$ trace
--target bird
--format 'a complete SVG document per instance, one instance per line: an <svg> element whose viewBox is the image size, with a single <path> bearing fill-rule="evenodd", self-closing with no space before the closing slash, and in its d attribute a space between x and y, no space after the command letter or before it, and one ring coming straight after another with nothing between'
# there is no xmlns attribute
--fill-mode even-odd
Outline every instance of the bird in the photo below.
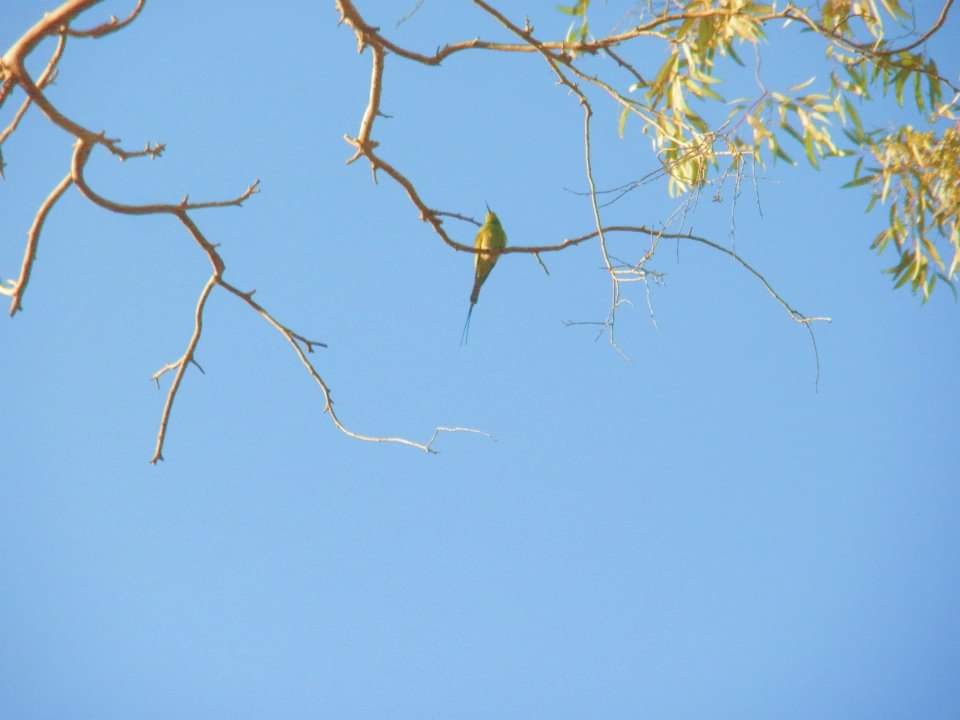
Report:
<svg viewBox="0 0 960 720"><path fill-rule="evenodd" d="M486 253L476 253L474 257L475 271L474 283L470 297L470 305L461 338L461 344L466 344L468 339L470 321L473 309L478 299L481 287L489 275L497 261L499 255L499 251L506 247L507 237L498 217L487 204L487 210L484 221L477 234L474 243L475 249L494 251Z"/></svg>

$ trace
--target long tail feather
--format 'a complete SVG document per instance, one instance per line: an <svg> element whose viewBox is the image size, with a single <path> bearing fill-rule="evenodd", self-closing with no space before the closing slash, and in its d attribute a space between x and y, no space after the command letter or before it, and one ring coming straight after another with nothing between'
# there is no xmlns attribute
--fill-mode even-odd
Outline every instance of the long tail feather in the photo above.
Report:
<svg viewBox="0 0 960 720"><path fill-rule="evenodd" d="M468 312L461 336L460 345L463 346L468 343L469 329L472 311L476 302L471 302L469 307Z"/></svg>

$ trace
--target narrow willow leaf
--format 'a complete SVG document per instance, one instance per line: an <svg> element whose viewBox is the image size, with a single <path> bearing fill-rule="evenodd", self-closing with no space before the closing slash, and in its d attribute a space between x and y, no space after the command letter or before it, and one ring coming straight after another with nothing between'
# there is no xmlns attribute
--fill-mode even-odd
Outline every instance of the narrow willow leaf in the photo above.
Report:
<svg viewBox="0 0 960 720"><path fill-rule="evenodd" d="M843 98L843 104L855 127L858 136L863 136L863 127L859 116L852 102L845 96Z"/></svg>
<svg viewBox="0 0 960 720"><path fill-rule="evenodd" d="M675 73L679 59L678 53L674 52L661 67L656 76L648 92L649 97L656 97L662 95L664 86L672 77Z"/></svg>
<svg viewBox="0 0 960 720"><path fill-rule="evenodd" d="M908 13L903 10L899 3L899 0L880 0L889 15L894 18L903 18L908 17Z"/></svg>
<svg viewBox="0 0 960 720"><path fill-rule="evenodd" d="M577 0L576 4L571 6L557 5L556 8L561 13L573 16L584 16L587 12L591 0Z"/></svg>
<svg viewBox="0 0 960 720"><path fill-rule="evenodd" d="M807 80L797 84L790 87L791 92L798 92L812 84L815 80L817 76L812 76Z"/></svg>
<svg viewBox="0 0 960 720"><path fill-rule="evenodd" d="M804 137L794 128L787 122L780 123L780 127L799 143L802 144L805 142Z"/></svg>
<svg viewBox="0 0 960 720"><path fill-rule="evenodd" d="M895 282L894 289L899 288L908 282L911 278L909 273L904 268L899 275L899 279Z"/></svg>
<svg viewBox="0 0 960 720"><path fill-rule="evenodd" d="M698 24L697 33L697 43L699 48L703 49L711 46L714 35L714 24L707 18L702 18Z"/></svg>
<svg viewBox="0 0 960 720"><path fill-rule="evenodd" d="M930 241L927 237L923 237L922 241L927 253L934 261L938 268L944 271L945 266L934 243Z"/></svg>
<svg viewBox="0 0 960 720"><path fill-rule="evenodd" d="M804 141L804 148L806 156L810 164L815 168L819 168L819 161L817 157L814 145L814 140L812 134L808 131L805 136Z"/></svg>
<svg viewBox="0 0 960 720"><path fill-rule="evenodd" d="M687 111L684 116L699 132L704 134L708 133L710 128L704 120L698 115L691 111Z"/></svg>
<svg viewBox="0 0 960 720"><path fill-rule="evenodd" d="M783 150L777 143L772 146L772 151L775 157L781 159L791 165L796 165L795 161L785 152Z"/></svg>
<svg viewBox="0 0 960 720"><path fill-rule="evenodd" d="M903 107L903 93L905 84L910 74L910 70L906 68L902 68L896 75L894 83L896 100L899 106Z"/></svg>
<svg viewBox="0 0 960 720"><path fill-rule="evenodd" d="M719 102L725 102L725 98L716 92L708 85L704 85L701 89L703 94L708 97Z"/></svg>
<svg viewBox="0 0 960 720"><path fill-rule="evenodd" d="M931 59L926 66L928 85L928 96L931 110L935 110L939 104L942 96L941 85L940 81L937 75L937 70L935 62Z"/></svg>
<svg viewBox="0 0 960 720"><path fill-rule="evenodd" d="M742 67L746 66L733 47L732 43L728 41L729 42L724 43L724 48L726 52L736 63Z"/></svg>
<svg viewBox="0 0 960 720"><path fill-rule="evenodd" d="M881 254L888 244L890 231L888 229L884 229L876 236L871 244L870 248L875 250Z"/></svg>
<svg viewBox="0 0 960 720"><path fill-rule="evenodd" d="M880 198L881 202L885 203L889 192L890 184L892 179L892 175L886 174L885 176ZM895 203L892 207L896 207Z"/></svg>
<svg viewBox="0 0 960 720"><path fill-rule="evenodd" d="M865 185L872 182L876 176L874 175L867 175L852 180L842 185L841 189L853 188Z"/></svg>

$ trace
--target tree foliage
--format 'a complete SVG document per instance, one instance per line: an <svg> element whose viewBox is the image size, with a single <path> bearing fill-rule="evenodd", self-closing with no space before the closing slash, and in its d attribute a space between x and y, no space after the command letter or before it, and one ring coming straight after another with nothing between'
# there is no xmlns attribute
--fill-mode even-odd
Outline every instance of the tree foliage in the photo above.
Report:
<svg viewBox="0 0 960 720"><path fill-rule="evenodd" d="M580 19L567 36L564 55L572 63L577 53L607 51L641 38L654 37L665 42L667 57L649 82L641 76L624 91L613 96L621 106L620 133L624 132L629 118L637 118L662 162L673 195L695 191L723 173L738 173L747 159L761 164L778 160L793 164L793 142L815 169L826 158L854 158L853 179L844 187L868 186L871 192L868 210L878 203L888 206L888 226L873 240L872 247L882 252L892 244L899 256L891 270L898 288L908 283L926 299L939 278L951 283L960 267L960 140L957 116L958 88L926 53L926 41L944 28L953 0L943 2L931 27L921 34L913 30L916 17L896 0L830 0L811 7L757 3L750 0L692 0L664 3L661 10L626 33L596 39L587 37L589 0L559 9ZM723 121L711 125L691 105L691 99L725 102L716 91L718 60L728 58L743 67L742 46L757 46L768 38L767 28L776 23L783 32L794 28L821 36L832 68L827 85L812 92L816 77L782 90L767 88L756 71L757 96L728 102L730 109ZM876 93L893 94L898 105L912 103L928 129L920 130L908 125L891 129L865 128L857 107L872 100Z"/></svg>

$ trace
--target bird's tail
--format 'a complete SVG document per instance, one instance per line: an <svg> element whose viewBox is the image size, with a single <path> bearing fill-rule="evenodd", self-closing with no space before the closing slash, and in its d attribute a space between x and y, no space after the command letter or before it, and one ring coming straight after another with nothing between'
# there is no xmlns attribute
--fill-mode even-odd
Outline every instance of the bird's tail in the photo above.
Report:
<svg viewBox="0 0 960 720"><path fill-rule="evenodd" d="M469 327L473 309L476 301L472 299L470 305L466 319L461 336L460 343L461 346L468 344Z"/></svg>

